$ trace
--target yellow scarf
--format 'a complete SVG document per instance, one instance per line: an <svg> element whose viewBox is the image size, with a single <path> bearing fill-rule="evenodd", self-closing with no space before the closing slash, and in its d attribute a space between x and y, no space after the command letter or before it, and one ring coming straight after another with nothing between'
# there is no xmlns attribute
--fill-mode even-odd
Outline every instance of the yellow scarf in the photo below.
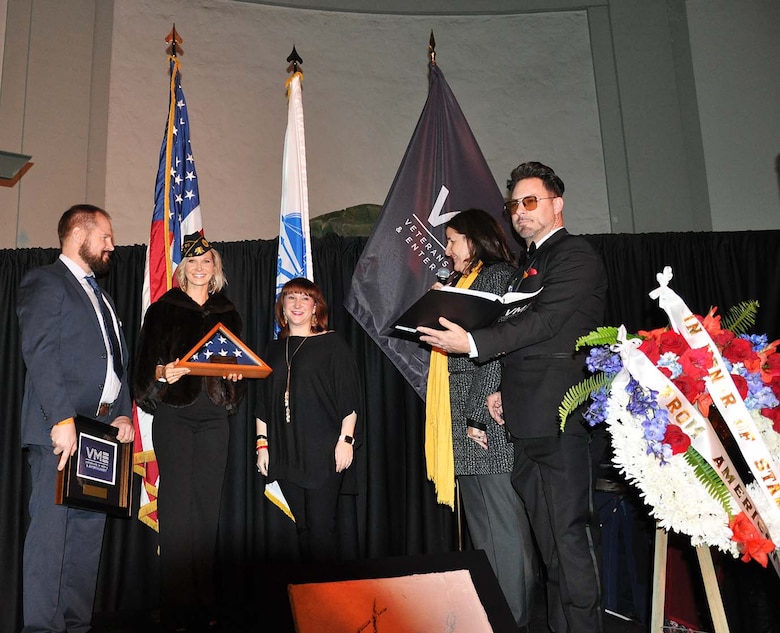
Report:
<svg viewBox="0 0 780 633"><path fill-rule="evenodd" d="M425 452L428 479L434 482L438 503L445 504L454 510L454 500L455 484L449 382L447 355L434 347L431 352L427 386L426 403ZM478 262L468 275L461 277L455 285L459 288L469 288L482 268L482 262Z"/></svg>

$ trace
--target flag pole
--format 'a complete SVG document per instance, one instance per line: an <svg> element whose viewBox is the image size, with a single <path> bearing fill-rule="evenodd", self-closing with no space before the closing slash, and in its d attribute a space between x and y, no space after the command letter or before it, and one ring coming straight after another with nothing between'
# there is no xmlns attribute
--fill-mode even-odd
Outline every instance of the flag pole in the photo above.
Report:
<svg viewBox="0 0 780 633"><path fill-rule="evenodd" d="M432 65L436 64L435 44L435 40L433 30L431 30L429 41L428 52L429 56L429 60Z"/></svg>
<svg viewBox="0 0 780 633"><path fill-rule="evenodd" d="M309 219L309 210L302 94L303 73L300 67L303 62L294 45L288 59L287 73L291 73L285 84L288 106L287 129L285 135L282 174L282 189L277 266L276 297L287 281L297 277L304 277L313 282L313 276ZM275 327L275 337L279 328Z"/></svg>
<svg viewBox="0 0 780 633"><path fill-rule="evenodd" d="M285 283L294 278L301 277L314 281L309 222L308 193L302 96L301 84L303 75L300 69L303 60L294 46L288 58L287 72L291 74L285 84L288 106L288 113L283 155L282 184L276 290L277 297ZM291 519L295 519L277 481L266 481L265 496ZM279 335L279 324L275 324L274 339Z"/></svg>
<svg viewBox="0 0 780 633"><path fill-rule="evenodd" d="M173 142L173 132L175 128L176 88L176 76L179 71L179 63L177 55L177 44L179 48L183 41L176 30L174 22L172 28L164 40L169 45L166 50L171 62L169 71L170 75L170 86L171 96L169 100L169 115L167 129L166 154L166 164L171 165ZM164 230L165 259L166 269L166 285L169 290L172 286L173 270L171 264L172 260L171 247L171 239L169 222L163 222ZM165 218L171 217L170 202L170 174L166 172L164 184L164 202Z"/></svg>
<svg viewBox="0 0 780 633"><path fill-rule="evenodd" d="M190 140L189 123L185 96L181 84L180 62L178 58L182 53L182 40L174 25L165 40L169 66L169 101L154 190L154 206L147 249L142 294L142 307L141 322L143 322L147 308L175 285L174 273L181 260L182 235L203 231L197 176ZM152 435L153 414L144 411L134 403L134 423L136 430L134 450L134 470L143 480L138 515L140 521L158 531L156 503L159 483L159 470L155 456Z"/></svg>

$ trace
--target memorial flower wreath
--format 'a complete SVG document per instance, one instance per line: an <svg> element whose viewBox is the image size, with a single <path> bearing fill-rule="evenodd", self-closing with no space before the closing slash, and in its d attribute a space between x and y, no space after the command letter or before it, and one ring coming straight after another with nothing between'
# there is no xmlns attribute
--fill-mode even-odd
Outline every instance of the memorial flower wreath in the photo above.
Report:
<svg viewBox="0 0 780 633"><path fill-rule="evenodd" d="M689 535L693 545L707 544L746 561L753 559L766 566L769 559L780 574L780 553L772 542L780 542L780 356L777 352L779 341L769 342L767 336L746 334L755 321L758 302L740 303L721 317L713 307L705 317L694 315L668 285L673 275L669 266L657 276L660 286L650 294L669 315L669 326L629 335L623 327L600 327L577 341L576 348L591 347L586 364L592 375L568 391L559 409L562 430L568 417L579 406L590 400L585 416L590 426L605 423L610 433L615 467L637 488L660 527ZM739 455L729 456L709 418L721 420L731 433ZM736 468L731 459L743 459L747 467ZM753 480L744 484L738 469Z"/></svg>

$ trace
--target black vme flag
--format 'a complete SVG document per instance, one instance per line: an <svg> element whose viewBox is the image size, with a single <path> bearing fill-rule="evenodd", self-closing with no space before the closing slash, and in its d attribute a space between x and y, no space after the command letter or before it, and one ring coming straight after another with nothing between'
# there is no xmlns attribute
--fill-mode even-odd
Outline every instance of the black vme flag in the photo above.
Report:
<svg viewBox="0 0 780 633"><path fill-rule="evenodd" d="M425 399L430 350L416 342L390 335L389 329L395 319L425 293L436 280L436 270L450 264L445 254L444 223L459 211L474 207L483 209L501 221L503 198L471 130L441 71L435 63L429 63L429 94L421 115L378 219L355 269L350 290L345 301L346 308L387 355L423 400Z"/></svg>

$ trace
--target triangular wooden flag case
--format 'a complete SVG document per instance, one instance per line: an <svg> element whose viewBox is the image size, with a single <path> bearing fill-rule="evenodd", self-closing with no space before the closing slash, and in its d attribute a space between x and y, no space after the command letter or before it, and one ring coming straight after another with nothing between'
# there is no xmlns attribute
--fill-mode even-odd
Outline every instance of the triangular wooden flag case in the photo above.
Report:
<svg viewBox="0 0 780 633"><path fill-rule="evenodd" d="M178 362L177 366L189 368L192 375L211 376L226 376L233 373L241 374L246 378L264 378L272 372L271 368L222 323L219 323L205 336Z"/></svg>

